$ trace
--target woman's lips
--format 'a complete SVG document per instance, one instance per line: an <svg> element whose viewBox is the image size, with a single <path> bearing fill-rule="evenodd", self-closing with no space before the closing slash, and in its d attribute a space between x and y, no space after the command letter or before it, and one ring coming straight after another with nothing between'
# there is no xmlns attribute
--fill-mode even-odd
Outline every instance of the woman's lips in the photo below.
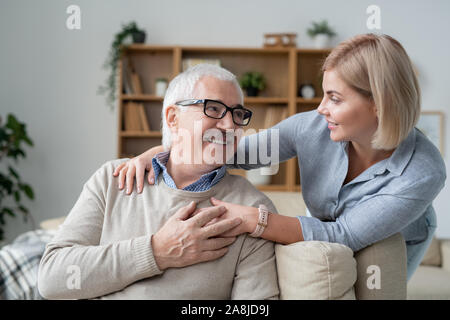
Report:
<svg viewBox="0 0 450 320"><path fill-rule="evenodd" d="M330 130L337 129L335 128L339 125L333 122L328 121L328 127Z"/></svg>

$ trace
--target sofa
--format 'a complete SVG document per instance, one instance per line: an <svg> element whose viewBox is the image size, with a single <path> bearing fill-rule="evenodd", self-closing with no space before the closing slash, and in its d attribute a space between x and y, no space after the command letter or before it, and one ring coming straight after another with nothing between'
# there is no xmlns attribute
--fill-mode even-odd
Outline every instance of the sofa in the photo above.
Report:
<svg viewBox="0 0 450 320"><path fill-rule="evenodd" d="M318 241L307 241L286 245L276 244L275 248L281 299L350 300L402 300L407 298L406 275L406 247L402 235L399 233L354 253L349 247L341 244ZM272 201L280 214L291 216L306 215L306 207L299 192L264 192Z"/></svg>
<svg viewBox="0 0 450 320"><path fill-rule="evenodd" d="M335 300L342 299L348 300L379 299L406 299L407 294L406 285L406 248L400 233L355 253L347 246L339 244L320 241L312 241L300 242L288 245L275 244L275 248L280 294L280 298L288 300L295 299ZM306 207L299 192L266 192L267 196L271 199L280 214L294 216L306 214ZM55 229L63 222L64 217L45 221L41 223L42 229Z"/></svg>
<svg viewBox="0 0 450 320"><path fill-rule="evenodd" d="M436 300L450 300L450 239L442 239L434 238L424 257L420 265L408 283L407 299Z"/></svg>
<svg viewBox="0 0 450 320"><path fill-rule="evenodd" d="M434 239L429 248L421 264L411 279L406 282L406 248L402 234L397 234L393 236L354 253L351 249L344 245L319 241L300 242L289 245L276 244L276 253L280 290L282 299L409 299L450 299L450 240ZM306 215L306 207L300 192L265 192L277 208L279 213L290 216ZM376 284L375 277L378 270L380 275L380 283Z"/></svg>

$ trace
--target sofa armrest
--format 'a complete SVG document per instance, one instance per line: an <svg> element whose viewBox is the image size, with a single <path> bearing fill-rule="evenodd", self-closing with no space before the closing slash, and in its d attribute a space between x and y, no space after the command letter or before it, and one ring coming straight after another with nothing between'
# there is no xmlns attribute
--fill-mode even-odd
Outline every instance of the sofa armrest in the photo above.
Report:
<svg viewBox="0 0 450 320"><path fill-rule="evenodd" d="M388 238L373 244L355 253L355 257L357 262L358 279L355 285L355 293L358 300L363 300L367 299L374 300L381 299L386 300L390 299L403 300L407 298L407 267L406 246L403 236L399 233Z"/></svg>
<svg viewBox="0 0 450 320"><path fill-rule="evenodd" d="M319 300L326 299L355 299L355 295L353 286L356 280L356 262L353 256L353 251L346 246L340 244L318 241L305 241L287 245L276 244L275 248L280 296L281 299L300 299L298 300L311 299Z"/></svg>
<svg viewBox="0 0 450 320"><path fill-rule="evenodd" d="M450 272L450 239L442 239L440 240L441 244L441 258L442 268L447 271Z"/></svg>

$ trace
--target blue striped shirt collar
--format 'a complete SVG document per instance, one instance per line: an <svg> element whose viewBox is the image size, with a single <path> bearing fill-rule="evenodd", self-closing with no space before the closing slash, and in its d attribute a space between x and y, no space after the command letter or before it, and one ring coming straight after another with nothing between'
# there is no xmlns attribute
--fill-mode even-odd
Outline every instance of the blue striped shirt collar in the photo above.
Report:
<svg viewBox="0 0 450 320"><path fill-rule="evenodd" d="M203 175L195 182L182 189L186 191L197 192L206 191L219 182L224 176L226 172L226 165L221 167ZM154 170L155 176L155 184L159 183L158 182L158 177L161 172L165 183L172 188L177 189L176 185L172 178L168 172L166 166L170 156L170 151L166 151L156 154L152 161L152 165Z"/></svg>

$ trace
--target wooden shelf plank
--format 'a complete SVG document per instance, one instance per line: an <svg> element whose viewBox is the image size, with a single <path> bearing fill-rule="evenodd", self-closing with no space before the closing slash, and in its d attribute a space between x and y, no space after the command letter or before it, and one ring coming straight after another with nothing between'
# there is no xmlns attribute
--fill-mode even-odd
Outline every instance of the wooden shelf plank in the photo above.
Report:
<svg viewBox="0 0 450 320"><path fill-rule="evenodd" d="M288 191L287 189L287 185L278 185L270 184L268 185L257 185L255 186L258 190L263 191Z"/></svg>
<svg viewBox="0 0 450 320"><path fill-rule="evenodd" d="M307 48L297 48L297 52L300 54L312 54L325 55L330 53L331 51L331 49L326 49L328 48L323 49Z"/></svg>
<svg viewBox="0 0 450 320"><path fill-rule="evenodd" d="M261 54L282 53L288 53L292 48L275 48L267 47L269 48L259 47L212 47L190 46L182 46L181 49L184 52L188 52L188 53L192 52L223 53L248 53Z"/></svg>
<svg viewBox="0 0 450 320"><path fill-rule="evenodd" d="M132 100L137 101L155 101L159 102L160 101L162 102L164 98L164 97L157 96L153 95L145 94L130 94L126 95L121 95L120 98L124 101L128 101Z"/></svg>
<svg viewBox="0 0 450 320"><path fill-rule="evenodd" d="M299 97L297 99L296 97L296 102L300 104L308 104L315 103L320 104L322 100L322 98L320 97L316 97L311 99L307 99Z"/></svg>
<svg viewBox="0 0 450 320"><path fill-rule="evenodd" d="M121 131L120 134L121 137L134 138L162 138L162 133L159 131Z"/></svg>
<svg viewBox="0 0 450 320"><path fill-rule="evenodd" d="M245 103L256 104L287 104L288 102L288 98L278 97L244 97L244 101Z"/></svg>
<svg viewBox="0 0 450 320"><path fill-rule="evenodd" d="M174 50L174 46L166 46L162 45L154 46L156 45L137 44L129 44L131 45L127 45L123 46L124 49L128 51L158 51L171 52Z"/></svg>

